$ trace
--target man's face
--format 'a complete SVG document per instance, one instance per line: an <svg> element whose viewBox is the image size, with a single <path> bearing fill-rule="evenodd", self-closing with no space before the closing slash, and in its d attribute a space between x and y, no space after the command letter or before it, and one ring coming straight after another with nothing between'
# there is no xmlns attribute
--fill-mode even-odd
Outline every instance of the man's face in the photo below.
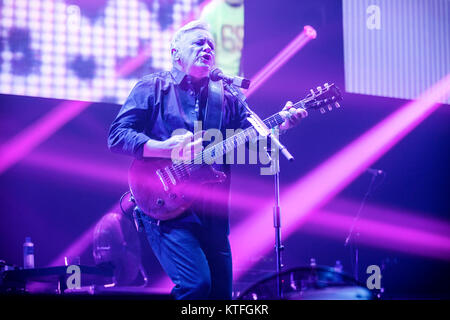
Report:
<svg viewBox="0 0 450 320"><path fill-rule="evenodd" d="M215 65L215 59L214 42L211 35L208 31L201 29L194 29L185 33L179 44L178 52L179 56L178 64L185 73L196 78L208 77L210 69Z"/></svg>

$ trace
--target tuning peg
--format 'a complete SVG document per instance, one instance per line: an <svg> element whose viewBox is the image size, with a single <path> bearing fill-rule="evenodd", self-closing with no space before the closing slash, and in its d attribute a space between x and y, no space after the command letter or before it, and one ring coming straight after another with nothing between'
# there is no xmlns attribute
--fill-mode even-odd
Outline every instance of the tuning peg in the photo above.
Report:
<svg viewBox="0 0 450 320"><path fill-rule="evenodd" d="M322 114L326 113L326 110L322 107L319 109L321 113Z"/></svg>
<svg viewBox="0 0 450 320"><path fill-rule="evenodd" d="M334 102L336 103L334 104L336 108L340 108L340 104L338 102Z"/></svg>
<svg viewBox="0 0 450 320"><path fill-rule="evenodd" d="M324 86L327 90L329 87L330 87L328 83L325 83Z"/></svg>
<svg viewBox="0 0 450 320"><path fill-rule="evenodd" d="M319 93L322 92L322 88L319 86L318 85L317 90Z"/></svg>
<svg viewBox="0 0 450 320"><path fill-rule="evenodd" d="M330 103L328 106L328 110L331 111L332 110L332 106Z"/></svg>
<svg viewBox="0 0 450 320"><path fill-rule="evenodd" d="M315 96L315 93L313 89L310 89L310 92L313 97Z"/></svg>

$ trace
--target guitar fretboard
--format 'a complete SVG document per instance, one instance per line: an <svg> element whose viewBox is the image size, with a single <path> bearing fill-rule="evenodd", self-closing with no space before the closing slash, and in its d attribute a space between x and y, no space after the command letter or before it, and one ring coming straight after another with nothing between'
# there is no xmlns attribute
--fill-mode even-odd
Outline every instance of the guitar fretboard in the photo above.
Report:
<svg viewBox="0 0 450 320"><path fill-rule="evenodd" d="M190 163L177 163L167 168L177 180L184 180L190 177L190 172L198 169L205 165L213 164L215 160L224 155L228 152L246 143L247 142L257 138L258 134L256 130L252 126L248 128L240 131L221 142L209 146ZM278 113L264 120L265 125L269 128L272 128L284 122L283 117Z"/></svg>
<svg viewBox="0 0 450 320"><path fill-rule="evenodd" d="M200 159L196 160L202 160L211 165L214 161L228 152L254 139L258 136L258 132L252 127L250 127L240 132L239 132L223 141L222 143L218 143L212 146L208 146L199 156ZM284 118L279 114L281 113L277 113L262 121L270 129L276 127L284 122ZM306 102L308 102L307 98L296 103L292 106L293 108L306 107ZM199 164L202 161L198 161Z"/></svg>
<svg viewBox="0 0 450 320"><path fill-rule="evenodd" d="M191 162L189 163L178 163L166 168L174 178L181 180L189 178L191 172L205 165L209 165L213 163L218 159L226 154L230 151L244 144L257 138L258 134L257 130L252 126L246 129L238 131L237 133L221 142L210 145ZM339 89L333 84L331 85L325 84L323 89L318 88L318 89L315 93L312 89L310 94L302 100L299 101L292 106L294 108L299 108L301 107L307 110L312 109L317 109L323 105L332 103L342 99ZM280 112L271 116L263 121L266 126L270 129L275 127L283 123L285 119ZM163 170L161 174L165 174Z"/></svg>
<svg viewBox="0 0 450 320"><path fill-rule="evenodd" d="M209 165L213 163L228 152L244 144L257 138L258 134L257 130L252 126L237 133L221 142L209 146L201 153L190 163L177 163L167 168L175 175L177 179L183 180L189 177L191 171L196 170L205 165ZM283 123L285 119L278 113L277 113L263 120L264 124L270 129L275 127ZM307 99L303 99L292 106L296 108L302 107L307 108Z"/></svg>
<svg viewBox="0 0 450 320"><path fill-rule="evenodd" d="M254 127L250 127L237 133L221 142L207 147L198 157L202 157L203 161L209 164L213 163L214 161L228 152L244 144L257 138L258 133ZM284 122L283 117L277 113L268 118L264 120L264 124L269 128L272 128Z"/></svg>

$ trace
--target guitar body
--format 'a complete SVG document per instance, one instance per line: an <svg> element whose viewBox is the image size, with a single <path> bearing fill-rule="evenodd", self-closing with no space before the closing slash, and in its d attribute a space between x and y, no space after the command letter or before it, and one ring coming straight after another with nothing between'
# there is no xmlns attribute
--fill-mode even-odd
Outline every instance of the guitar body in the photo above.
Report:
<svg viewBox="0 0 450 320"><path fill-rule="evenodd" d="M141 160L134 160L129 170L128 179L130 190L139 208L147 215L155 219L162 220L169 220L177 217L187 210L201 193L208 189L204 185L210 183L219 183L224 181L226 177L225 173L215 170L212 166L202 165L195 170L190 170L189 175L180 180L173 168L171 159L151 158Z"/></svg>

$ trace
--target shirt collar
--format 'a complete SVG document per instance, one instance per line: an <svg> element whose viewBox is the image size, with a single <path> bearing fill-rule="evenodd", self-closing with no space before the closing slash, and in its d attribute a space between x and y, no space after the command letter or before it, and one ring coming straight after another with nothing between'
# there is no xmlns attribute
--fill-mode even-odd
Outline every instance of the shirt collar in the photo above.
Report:
<svg viewBox="0 0 450 320"><path fill-rule="evenodd" d="M182 81L187 75L182 71L174 67L173 67L171 71L171 73L174 79L176 84L180 84Z"/></svg>
<svg viewBox="0 0 450 320"><path fill-rule="evenodd" d="M190 80L189 79L189 77L187 74L180 70L174 67L173 67L171 71L171 73L175 81L175 84L179 85L181 82ZM209 79L210 78L206 78L201 81L202 85L202 86L207 84Z"/></svg>

